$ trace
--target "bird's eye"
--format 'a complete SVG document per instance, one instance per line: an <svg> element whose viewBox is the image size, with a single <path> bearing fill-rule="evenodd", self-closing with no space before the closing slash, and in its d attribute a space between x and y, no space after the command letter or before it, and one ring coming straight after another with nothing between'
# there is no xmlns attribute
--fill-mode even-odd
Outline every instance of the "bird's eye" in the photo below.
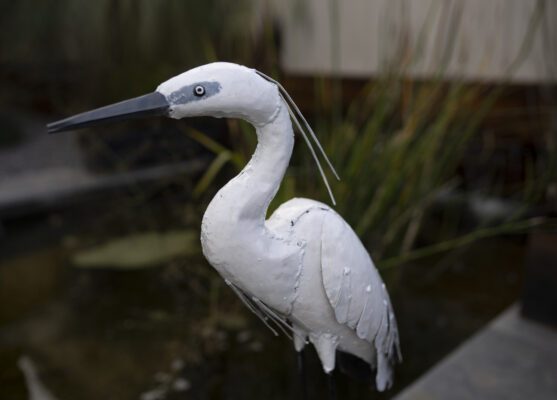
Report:
<svg viewBox="0 0 557 400"><path fill-rule="evenodd" d="M194 95L199 97L204 95L205 93L205 88L202 86L200 85L196 85L194 89Z"/></svg>

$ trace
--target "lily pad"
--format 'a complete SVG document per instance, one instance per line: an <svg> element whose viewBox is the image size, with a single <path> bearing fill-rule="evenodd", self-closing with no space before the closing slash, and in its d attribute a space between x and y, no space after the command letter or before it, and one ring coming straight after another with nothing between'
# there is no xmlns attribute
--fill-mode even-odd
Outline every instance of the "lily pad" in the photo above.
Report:
<svg viewBox="0 0 557 400"><path fill-rule="evenodd" d="M198 232L193 230L175 230L162 233L158 232L146 232L125 237L114 239L104 244L75 253L72 258L73 265L79 268L102 268L125 269L139 269L153 267L178 257L198 254L200 248Z"/></svg>

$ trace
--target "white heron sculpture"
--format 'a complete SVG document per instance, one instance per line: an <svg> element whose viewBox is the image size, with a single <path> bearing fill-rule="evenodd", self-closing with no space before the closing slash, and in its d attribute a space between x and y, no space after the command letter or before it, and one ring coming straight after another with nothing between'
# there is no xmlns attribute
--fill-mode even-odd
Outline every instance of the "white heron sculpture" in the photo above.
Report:
<svg viewBox="0 0 557 400"><path fill-rule="evenodd" d="M177 119L196 116L243 118L255 127L258 143L255 153L242 171L219 191L206 210L201 227L201 241L204 255L251 311L258 315L275 333L277 327L291 335L296 350L300 352L309 341L314 345L326 373L331 373L335 367L337 350L359 358L377 370L375 380L377 389L381 391L392 385L392 365L401 359L397 326L386 288L368 253L349 225L328 205L309 199L295 198L284 203L266 220L268 206L275 195L290 161L294 143L293 121L308 145L334 203L334 199L312 144L312 140L334 172L316 137L297 107L280 84L258 71L232 63L217 62L195 68L162 83L153 93L71 117L48 125L49 133L89 126L108 121L148 115L164 115Z"/></svg>

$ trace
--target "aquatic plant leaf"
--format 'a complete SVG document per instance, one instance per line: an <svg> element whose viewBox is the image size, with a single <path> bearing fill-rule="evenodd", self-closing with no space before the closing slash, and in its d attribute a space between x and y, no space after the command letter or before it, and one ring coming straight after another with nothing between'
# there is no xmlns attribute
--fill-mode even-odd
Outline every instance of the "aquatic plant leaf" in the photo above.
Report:
<svg viewBox="0 0 557 400"><path fill-rule="evenodd" d="M115 239L101 245L75 253L72 258L72 263L75 267L84 268L139 269L153 267L177 257L197 254L199 250L199 233L194 230L175 230L162 233L156 232L146 232Z"/></svg>

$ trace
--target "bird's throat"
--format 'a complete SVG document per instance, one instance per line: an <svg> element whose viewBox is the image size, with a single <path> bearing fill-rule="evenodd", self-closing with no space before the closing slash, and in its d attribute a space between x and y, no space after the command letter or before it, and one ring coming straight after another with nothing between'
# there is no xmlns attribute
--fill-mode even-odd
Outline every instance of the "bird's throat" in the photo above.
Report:
<svg viewBox="0 0 557 400"><path fill-rule="evenodd" d="M285 104L281 104L281 108L272 122L256 128L258 143L252 158L240 173L222 188L211 202L205 214L204 221L209 218L216 221L242 227L246 224L264 224L268 207L278 190L287 168L291 157L294 143L293 131L289 115Z"/></svg>

